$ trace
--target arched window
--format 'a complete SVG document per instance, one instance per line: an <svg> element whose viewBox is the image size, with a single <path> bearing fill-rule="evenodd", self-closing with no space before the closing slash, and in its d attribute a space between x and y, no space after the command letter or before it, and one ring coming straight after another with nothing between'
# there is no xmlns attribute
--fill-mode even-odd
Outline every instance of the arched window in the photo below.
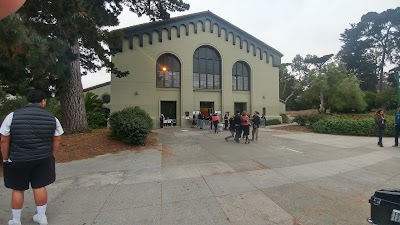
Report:
<svg viewBox="0 0 400 225"><path fill-rule="evenodd" d="M200 46L195 52L193 56L193 88L198 89L221 89L221 59L220 55L217 50L209 46Z"/></svg>
<svg viewBox="0 0 400 225"><path fill-rule="evenodd" d="M180 86L181 68L181 64L178 58L171 54L167 53L160 56L157 61L156 69L156 73L157 79L156 84L157 88L179 88Z"/></svg>
<svg viewBox="0 0 400 225"><path fill-rule="evenodd" d="M234 63L232 70L232 90L237 91L246 91L250 90L250 69L249 65L245 62L241 61Z"/></svg>

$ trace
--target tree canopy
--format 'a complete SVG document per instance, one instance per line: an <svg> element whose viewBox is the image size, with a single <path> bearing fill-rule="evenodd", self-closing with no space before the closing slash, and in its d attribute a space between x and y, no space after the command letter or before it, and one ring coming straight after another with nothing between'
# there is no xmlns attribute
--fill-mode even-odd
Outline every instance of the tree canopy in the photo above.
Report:
<svg viewBox="0 0 400 225"><path fill-rule="evenodd" d="M106 66L110 72L119 77L127 76L129 71L120 71L109 59L114 53L106 47L120 40L119 32L111 32L104 27L118 26L119 22L118 17L125 6L133 13L139 16L146 15L152 20L168 19L170 16L169 12L189 10L189 5L180 0L99 0L69 0L47 1L39 0L37 1L27 1L24 6L20 9L19 13L25 26L31 28L42 36L43 42L49 43L42 45L43 49L48 49L47 45L58 42L66 45L67 47L65 51L57 57L54 57L57 63L62 58L63 65L67 65L67 70L54 72L57 76L66 78L64 83L56 85L60 99L62 110L63 123L66 133L72 133L84 131L88 128L86 120L82 86L81 81L82 72L81 67L88 71L95 72ZM43 65L41 71L30 71L35 76L40 76L47 77L49 69ZM26 77L26 73L19 71L18 73L20 77Z"/></svg>

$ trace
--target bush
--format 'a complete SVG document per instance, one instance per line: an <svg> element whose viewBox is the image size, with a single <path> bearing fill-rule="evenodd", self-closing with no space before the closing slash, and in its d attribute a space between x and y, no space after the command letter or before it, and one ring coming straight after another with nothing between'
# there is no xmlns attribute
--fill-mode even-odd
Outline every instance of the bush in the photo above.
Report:
<svg viewBox="0 0 400 225"><path fill-rule="evenodd" d="M87 120L89 128L94 129L98 129L102 128L107 127L107 122L109 117L109 113L110 113L109 109L103 108L103 100L99 98L99 96L91 92L87 92L85 96L85 104Z"/></svg>
<svg viewBox="0 0 400 225"><path fill-rule="evenodd" d="M144 145L148 134L149 134L153 127L153 122L151 118L146 111L142 110L139 106L134 108L130 107L124 109L120 111L114 112L110 117L110 128L112 132L113 136L125 143L129 144L138 145Z"/></svg>
<svg viewBox="0 0 400 225"><path fill-rule="evenodd" d="M397 90L394 88L388 88L378 93L376 97L376 107L379 108L383 108L387 110L396 109L397 107Z"/></svg>
<svg viewBox="0 0 400 225"><path fill-rule="evenodd" d="M0 107L0 113L1 121L3 121L8 114L16 110L26 106L28 103L25 97L18 97L14 99L10 99L3 102Z"/></svg>
<svg viewBox="0 0 400 225"><path fill-rule="evenodd" d="M102 112L88 112L86 113L88 125L90 129L99 129L107 127L107 121L108 123L107 116Z"/></svg>
<svg viewBox="0 0 400 225"><path fill-rule="evenodd" d="M45 109L50 112L61 121L61 108L59 103L57 99L55 98L49 98L51 99L47 99L47 101Z"/></svg>
<svg viewBox="0 0 400 225"><path fill-rule="evenodd" d="M290 122L288 116L285 114L280 114L280 115L282 118L282 123L289 123Z"/></svg>
<svg viewBox="0 0 400 225"><path fill-rule="evenodd" d="M281 124L280 120L276 119L271 119L273 120L267 120L266 122L266 126L274 125L278 125Z"/></svg>
<svg viewBox="0 0 400 225"><path fill-rule="evenodd" d="M334 134L344 135L365 136L376 136L375 125L374 119L371 115L369 118L356 119L346 118L340 118L336 117L323 119L313 124L312 127L313 131L317 133ZM394 117L389 116L387 122L387 126L385 130L384 135L389 137L393 136L394 132Z"/></svg>
<svg viewBox="0 0 400 225"><path fill-rule="evenodd" d="M301 126L310 126L322 119L324 118L324 115L318 114L314 114L310 115L302 114L304 115L299 115L294 118L293 122L295 122L299 124Z"/></svg>

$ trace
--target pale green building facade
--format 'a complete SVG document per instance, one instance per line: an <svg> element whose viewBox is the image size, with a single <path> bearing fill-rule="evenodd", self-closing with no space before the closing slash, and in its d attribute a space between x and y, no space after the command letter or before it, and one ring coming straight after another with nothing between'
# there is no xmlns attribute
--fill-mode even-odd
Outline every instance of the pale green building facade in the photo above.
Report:
<svg viewBox="0 0 400 225"><path fill-rule="evenodd" d="M285 112L285 105L279 101L279 66L283 55L278 51L216 15L208 11L170 19L170 20L148 23L122 29L123 39L120 46L116 48L119 52L112 59L119 70L131 72L127 77L119 78L112 76L111 83L111 101L109 105L112 112L131 106L139 106L148 112L153 119L156 127L159 123L159 117L162 112L167 117L176 121L176 125L184 127L190 126L193 113L202 112L206 114L220 111L222 118L226 112L232 116L236 109L244 110L250 113L257 111L265 114L267 119L281 119L280 114Z"/></svg>

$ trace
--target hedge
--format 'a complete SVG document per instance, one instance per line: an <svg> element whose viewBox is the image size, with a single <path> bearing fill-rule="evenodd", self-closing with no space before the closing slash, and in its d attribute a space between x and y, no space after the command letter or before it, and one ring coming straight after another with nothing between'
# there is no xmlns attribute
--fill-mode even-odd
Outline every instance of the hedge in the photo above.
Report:
<svg viewBox="0 0 400 225"><path fill-rule="evenodd" d="M347 118L328 118L322 119L314 123L311 127L315 133L333 134L345 135L362 136L376 136L376 134L374 118L371 116L368 118L357 119ZM387 119L387 125L383 136L391 137L395 136L394 135L394 117L390 115Z"/></svg>
<svg viewBox="0 0 400 225"><path fill-rule="evenodd" d="M281 121L277 119L274 119L270 120L266 120L266 126L274 125L278 125L281 124Z"/></svg>

